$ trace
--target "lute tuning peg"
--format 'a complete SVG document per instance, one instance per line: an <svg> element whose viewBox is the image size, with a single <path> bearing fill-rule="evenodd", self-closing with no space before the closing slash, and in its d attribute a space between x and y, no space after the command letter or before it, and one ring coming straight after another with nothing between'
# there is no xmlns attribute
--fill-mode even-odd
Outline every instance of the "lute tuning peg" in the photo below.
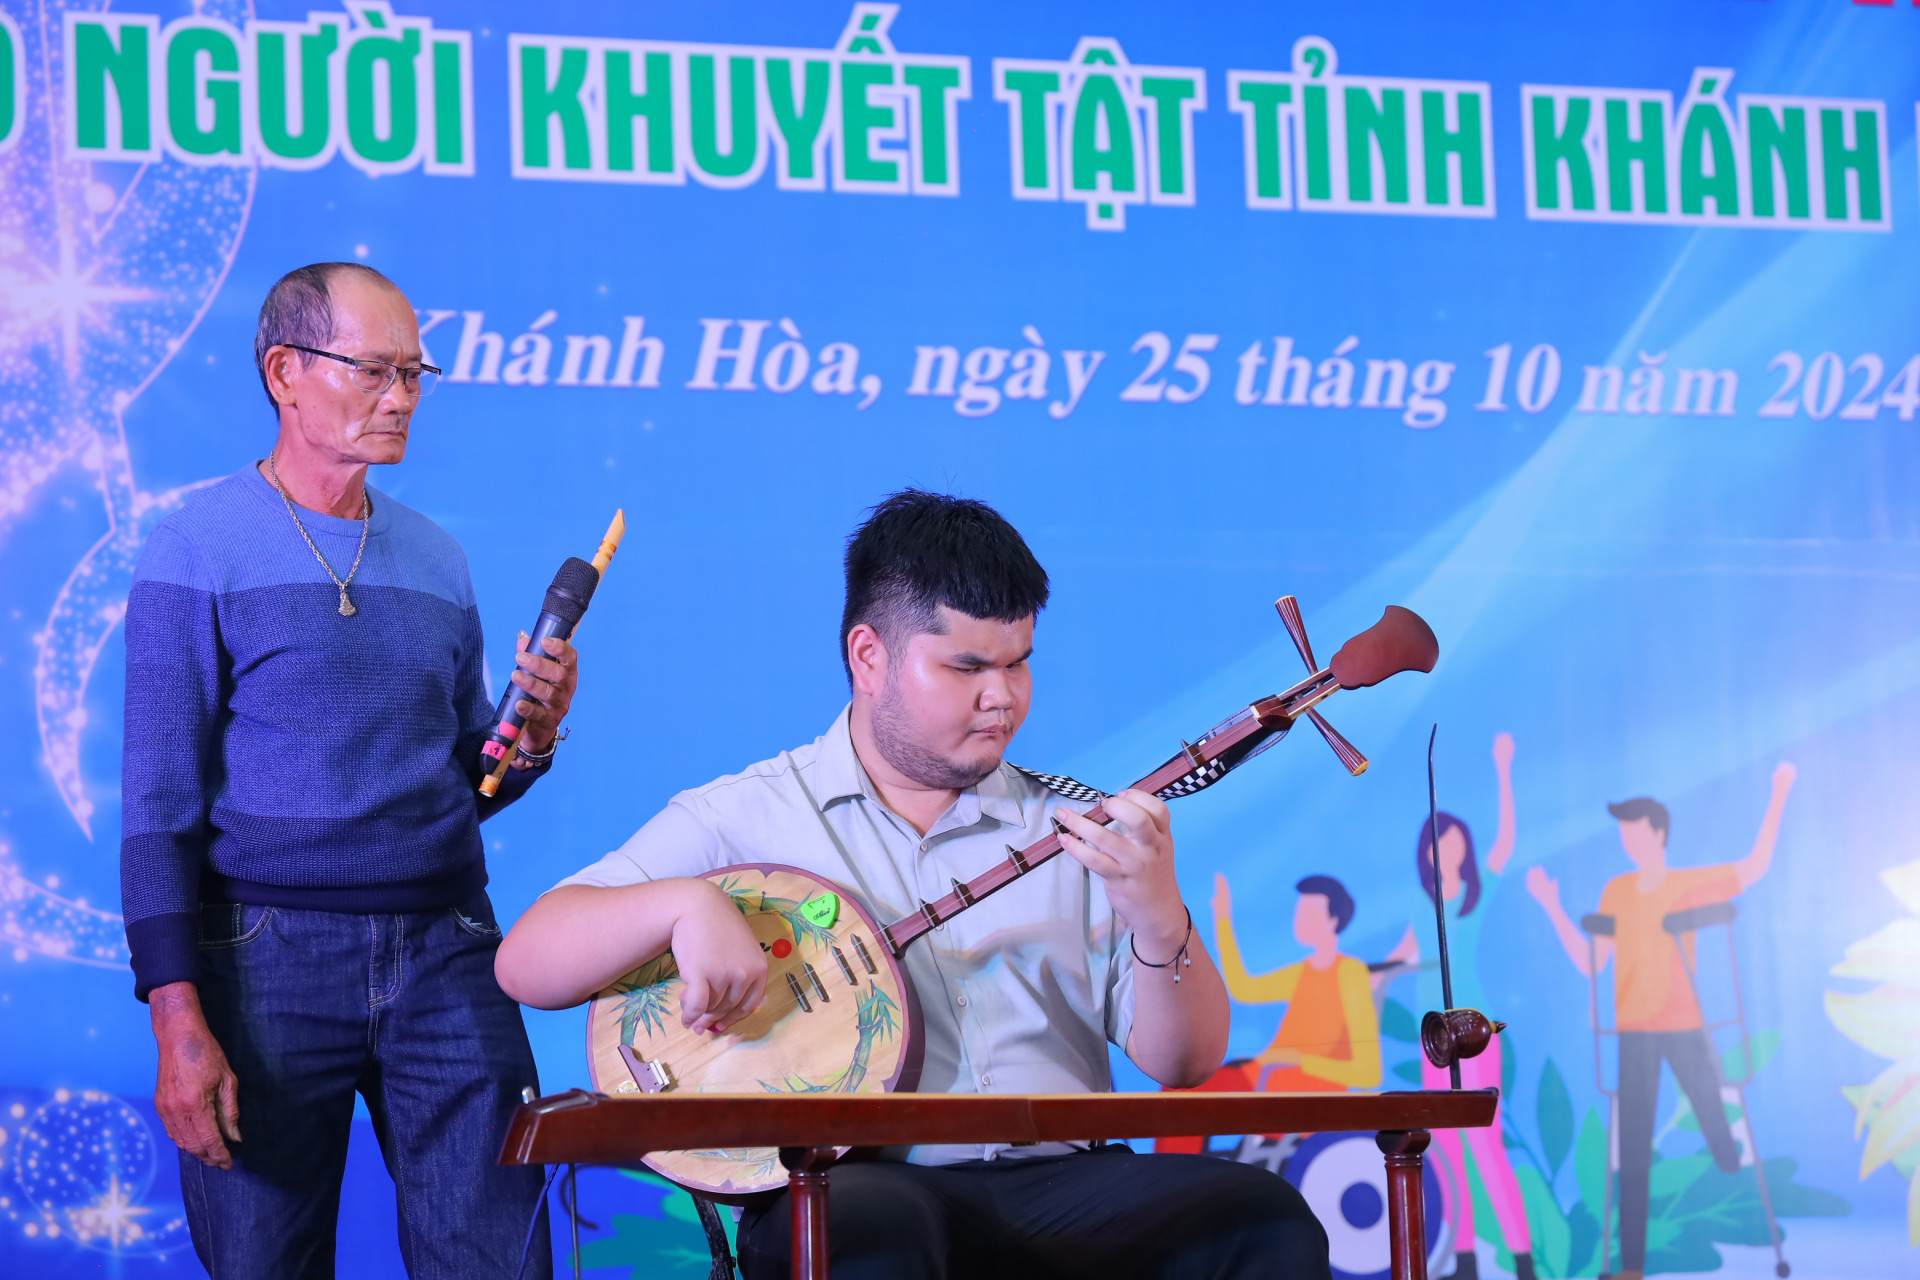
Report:
<svg viewBox="0 0 1920 1280"><path fill-rule="evenodd" d="M1300 611L1295 597L1288 595L1276 600L1276 609L1310 674L1320 670L1315 660Z"/></svg>
<svg viewBox="0 0 1920 1280"><path fill-rule="evenodd" d="M1307 715L1351 775L1356 777L1364 773L1369 767L1369 760L1327 722L1317 709L1309 709Z"/></svg>
<svg viewBox="0 0 1920 1280"><path fill-rule="evenodd" d="M1309 673L1317 673L1320 669L1314 655L1295 596L1287 595L1276 600L1276 609ZM1351 775L1360 776L1369 766L1368 759L1326 721L1317 710L1309 709L1306 714Z"/></svg>

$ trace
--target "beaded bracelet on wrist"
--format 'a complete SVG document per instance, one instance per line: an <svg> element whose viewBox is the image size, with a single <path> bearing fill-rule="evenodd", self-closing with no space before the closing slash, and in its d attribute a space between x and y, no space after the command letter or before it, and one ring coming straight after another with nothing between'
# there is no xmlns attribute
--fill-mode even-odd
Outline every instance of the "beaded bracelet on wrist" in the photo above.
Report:
<svg viewBox="0 0 1920 1280"><path fill-rule="evenodd" d="M1186 932L1180 947L1171 960L1160 963L1149 962L1140 957L1137 948L1137 941L1130 935L1130 945L1136 962L1146 967L1161 969L1176 967L1173 980L1176 985L1182 980L1178 967L1192 967L1189 949L1193 930L1191 912L1191 908L1186 908L1187 916Z"/></svg>

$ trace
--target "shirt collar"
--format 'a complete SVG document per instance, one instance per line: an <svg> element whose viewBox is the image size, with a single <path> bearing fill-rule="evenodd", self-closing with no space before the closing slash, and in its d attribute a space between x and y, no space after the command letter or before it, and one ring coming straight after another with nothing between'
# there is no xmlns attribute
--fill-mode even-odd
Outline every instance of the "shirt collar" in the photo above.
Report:
<svg viewBox="0 0 1920 1280"><path fill-rule="evenodd" d="M840 800L865 796L876 800L856 755L850 736L850 702L840 713L821 739L816 766L816 787L822 806L830 805Z"/></svg>
<svg viewBox="0 0 1920 1280"><path fill-rule="evenodd" d="M305 528L356 539L363 535L363 523L358 517L344 518L296 506L295 517ZM247 465L237 474L243 484L262 502L286 518L286 499L260 471L258 462ZM370 496L371 516L364 529L367 537L378 537L387 532L392 522L394 502L384 493L368 484L367 489Z"/></svg>
<svg viewBox="0 0 1920 1280"><path fill-rule="evenodd" d="M1010 777L1015 768L1003 760L998 768L973 789L978 795L982 814L1010 826L1024 826L1025 818Z"/></svg>
<svg viewBox="0 0 1920 1280"><path fill-rule="evenodd" d="M850 704L847 704L822 738L816 766L818 795L824 807L840 800L863 797L879 804L879 798L855 752L850 733ZM977 785L962 792L949 815L963 820L959 825L970 825L977 820L970 810L1009 826L1024 826L1025 819L1012 778L1013 766L1004 762ZM950 825L944 821L936 825L943 828Z"/></svg>

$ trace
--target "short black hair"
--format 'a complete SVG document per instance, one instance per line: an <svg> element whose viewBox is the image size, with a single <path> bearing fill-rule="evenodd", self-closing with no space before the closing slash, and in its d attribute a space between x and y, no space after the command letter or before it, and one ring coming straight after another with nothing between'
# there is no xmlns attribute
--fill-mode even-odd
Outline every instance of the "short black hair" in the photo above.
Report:
<svg viewBox="0 0 1920 1280"><path fill-rule="evenodd" d="M1669 832L1670 816L1667 807L1658 801L1647 797L1636 797L1623 802L1609 803L1607 807L1610 814L1619 821L1628 822L1644 819L1648 821L1653 829L1663 833Z"/></svg>
<svg viewBox="0 0 1920 1280"><path fill-rule="evenodd" d="M1341 881L1331 876L1315 874L1305 877L1296 884L1296 890L1303 895L1319 895L1327 897L1329 911L1335 922L1336 933L1343 932L1352 919L1356 909L1354 900Z"/></svg>
<svg viewBox="0 0 1920 1280"><path fill-rule="evenodd" d="M330 288L332 278L342 272L358 273L397 291L397 286L380 272L361 263L332 262L312 264L288 272L273 285L263 302L258 321L254 346L256 369L269 402L278 410L264 371L265 354L275 346L288 345L323 348L332 340L335 323ZM303 367L310 367L317 357L301 352L299 357Z"/></svg>
<svg viewBox="0 0 1920 1280"><path fill-rule="evenodd" d="M995 509L980 501L908 488L891 494L869 510L868 517L849 538L844 559L846 592L840 634L841 659L851 679L845 640L857 624L872 625L890 649L898 649L914 634L942 632L936 607L944 605L970 617L1010 622L1037 615L1049 599L1049 579L1020 534Z"/></svg>

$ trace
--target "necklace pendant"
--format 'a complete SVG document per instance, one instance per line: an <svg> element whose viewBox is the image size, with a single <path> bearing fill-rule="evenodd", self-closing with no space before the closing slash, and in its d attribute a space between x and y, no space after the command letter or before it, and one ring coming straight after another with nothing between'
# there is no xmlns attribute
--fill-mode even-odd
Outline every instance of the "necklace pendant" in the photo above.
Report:
<svg viewBox="0 0 1920 1280"><path fill-rule="evenodd" d="M357 609L350 600L346 589L343 585L340 590L340 600L338 611L342 617L351 617L357 615Z"/></svg>

